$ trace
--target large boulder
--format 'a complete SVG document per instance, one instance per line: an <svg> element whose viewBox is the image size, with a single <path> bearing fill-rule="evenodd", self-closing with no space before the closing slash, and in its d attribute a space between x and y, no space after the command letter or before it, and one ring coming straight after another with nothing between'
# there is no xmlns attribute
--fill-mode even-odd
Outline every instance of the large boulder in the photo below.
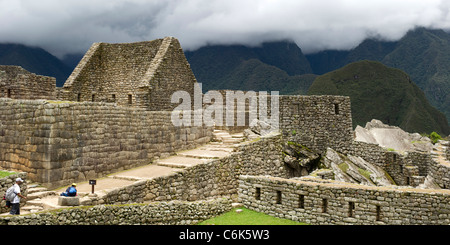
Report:
<svg viewBox="0 0 450 245"><path fill-rule="evenodd" d="M401 128L384 124L380 121L375 119L370 122L368 122L364 128L357 126L355 130L355 141L359 141L369 143L377 144L385 148L389 148L401 152L408 152L412 151L429 152L433 149L433 145L428 137L424 137L417 133L409 133L402 130Z"/></svg>
<svg viewBox="0 0 450 245"><path fill-rule="evenodd" d="M58 201L58 205L61 206L79 206L80 204L80 198L77 196L73 197L59 196Z"/></svg>
<svg viewBox="0 0 450 245"><path fill-rule="evenodd" d="M319 167L321 155L314 151L313 151L302 145L293 142L289 142L284 145L283 151L284 155L284 161L293 171L293 177L299 177L307 175Z"/></svg>
<svg viewBox="0 0 450 245"><path fill-rule="evenodd" d="M362 184L372 186L385 186L394 185L394 184L385 171L381 168L377 166L366 161L360 157L356 157L351 155L344 155L335 151L328 147L324 160L324 167L331 169L334 173L334 179L345 182Z"/></svg>

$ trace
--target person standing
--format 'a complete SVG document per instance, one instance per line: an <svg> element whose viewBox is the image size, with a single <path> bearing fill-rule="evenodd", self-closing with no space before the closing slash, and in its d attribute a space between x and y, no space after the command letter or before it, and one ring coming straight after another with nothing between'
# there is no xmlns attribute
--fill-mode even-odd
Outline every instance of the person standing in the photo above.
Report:
<svg viewBox="0 0 450 245"><path fill-rule="evenodd" d="M26 197L21 194L20 186L23 182L24 181L20 178L18 178L17 177L16 182L13 187L14 187L14 192L15 196L13 200L11 202L11 209L10 214L13 215L20 215L20 198L22 198L26 199Z"/></svg>

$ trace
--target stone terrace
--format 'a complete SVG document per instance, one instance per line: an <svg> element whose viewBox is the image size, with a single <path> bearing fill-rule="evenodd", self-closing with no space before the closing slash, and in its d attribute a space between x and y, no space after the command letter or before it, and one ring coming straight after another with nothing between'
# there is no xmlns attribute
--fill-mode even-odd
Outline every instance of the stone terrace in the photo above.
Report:
<svg viewBox="0 0 450 245"><path fill-rule="evenodd" d="M185 169L190 167L226 157L233 153L238 145L243 142L242 133L236 133L231 135L224 131L217 130L213 133L216 137L214 141L195 149L178 152L175 155L155 161L155 163L119 172L97 180L97 184L94 188L94 194L92 194L92 186L87 182L78 183L77 188L81 201L81 205L90 205L93 200L100 200L108 194L115 191L115 189L125 188L134 184L139 181L170 176ZM30 184L28 190L28 196L29 200L23 208L22 214L38 212L38 211L55 209L64 207L58 205L59 194L65 190L65 187L50 191L35 184ZM105 204L102 200L98 204Z"/></svg>

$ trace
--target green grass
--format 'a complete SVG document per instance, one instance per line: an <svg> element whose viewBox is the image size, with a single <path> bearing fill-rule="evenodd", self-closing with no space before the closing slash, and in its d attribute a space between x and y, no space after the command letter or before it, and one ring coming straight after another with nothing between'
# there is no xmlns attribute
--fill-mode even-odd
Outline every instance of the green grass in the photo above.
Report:
<svg viewBox="0 0 450 245"><path fill-rule="evenodd" d="M1 171L0 172L0 178L3 178L17 173L14 172L2 171Z"/></svg>
<svg viewBox="0 0 450 245"><path fill-rule="evenodd" d="M241 207L242 208L235 208L228 212L221 215L204 221L199 223L198 225L308 225L305 223L298 222L290 220L278 218ZM238 209L242 209L242 212L238 213L235 211Z"/></svg>
<svg viewBox="0 0 450 245"><path fill-rule="evenodd" d="M347 173L347 171L349 167L347 163L345 162L342 163L337 166L345 173Z"/></svg>

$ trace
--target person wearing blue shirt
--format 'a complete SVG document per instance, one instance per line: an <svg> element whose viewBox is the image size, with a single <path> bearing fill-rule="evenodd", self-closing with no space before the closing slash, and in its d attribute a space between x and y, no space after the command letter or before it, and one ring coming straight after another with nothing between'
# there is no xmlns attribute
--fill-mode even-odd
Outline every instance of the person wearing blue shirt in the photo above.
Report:
<svg viewBox="0 0 450 245"><path fill-rule="evenodd" d="M72 196L76 196L77 194L76 184L74 183L72 183L72 186L68 187L65 192L61 193L61 196L68 196L68 197Z"/></svg>

